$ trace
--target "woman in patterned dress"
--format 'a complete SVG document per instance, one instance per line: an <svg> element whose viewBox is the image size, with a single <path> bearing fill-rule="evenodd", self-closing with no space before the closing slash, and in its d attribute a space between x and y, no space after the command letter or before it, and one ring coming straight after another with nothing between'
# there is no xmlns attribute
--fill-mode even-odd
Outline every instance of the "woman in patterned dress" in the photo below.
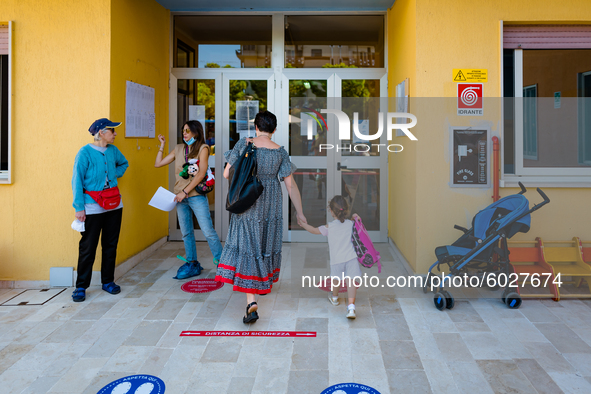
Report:
<svg viewBox="0 0 591 394"><path fill-rule="evenodd" d="M233 290L246 293L247 301L246 314L243 319L244 324L258 320L257 305L254 294L264 295L270 293L273 283L278 280L280 272L283 222L281 180L285 182L286 187L296 210L298 220L307 223L303 213L300 193L292 177L292 165L285 149L270 140L276 129L277 121L275 115L267 111L256 114L255 123L257 137L250 139L242 138L237 142L232 151L226 152L225 157L228 162L223 174L225 178L229 178L229 170L243 153L249 143L254 143L257 150L257 166L258 176L264 187L263 192L252 207L243 213L231 215L228 237L222 252L215 279L217 281L233 284Z"/></svg>

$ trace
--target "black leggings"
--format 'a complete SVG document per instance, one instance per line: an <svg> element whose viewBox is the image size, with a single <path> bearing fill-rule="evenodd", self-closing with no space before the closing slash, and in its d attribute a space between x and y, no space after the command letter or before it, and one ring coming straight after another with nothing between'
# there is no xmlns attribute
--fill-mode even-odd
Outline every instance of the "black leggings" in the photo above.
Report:
<svg viewBox="0 0 591 394"><path fill-rule="evenodd" d="M116 209L105 213L88 215L85 220L85 231L81 233L82 237L79 244L79 254L77 272L76 288L89 288L91 281L93 264L94 264L99 238L101 238L102 256L101 279L103 285L114 281L114 274L117 248L122 218L122 209Z"/></svg>

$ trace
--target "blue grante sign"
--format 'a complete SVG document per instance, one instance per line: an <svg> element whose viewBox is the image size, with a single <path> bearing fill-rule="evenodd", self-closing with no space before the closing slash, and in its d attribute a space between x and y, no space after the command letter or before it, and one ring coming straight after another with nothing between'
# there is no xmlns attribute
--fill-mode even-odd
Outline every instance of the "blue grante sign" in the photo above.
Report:
<svg viewBox="0 0 591 394"><path fill-rule="evenodd" d="M371 387L362 384L354 383L339 383L328 388L324 390L321 394L381 394L377 390Z"/></svg>
<svg viewBox="0 0 591 394"><path fill-rule="evenodd" d="M149 375L132 375L117 380L108 384L100 390L99 390L97 394L164 394L165 390L165 385L163 381L157 377Z"/></svg>

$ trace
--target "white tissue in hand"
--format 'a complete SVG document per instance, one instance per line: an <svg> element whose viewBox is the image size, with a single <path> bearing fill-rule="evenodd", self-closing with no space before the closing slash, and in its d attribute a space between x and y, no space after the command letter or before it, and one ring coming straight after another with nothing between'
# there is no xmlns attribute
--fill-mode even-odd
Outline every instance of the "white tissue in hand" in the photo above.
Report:
<svg viewBox="0 0 591 394"><path fill-rule="evenodd" d="M85 224L77 219L73 221L71 226L73 230L80 232L84 232L85 230Z"/></svg>

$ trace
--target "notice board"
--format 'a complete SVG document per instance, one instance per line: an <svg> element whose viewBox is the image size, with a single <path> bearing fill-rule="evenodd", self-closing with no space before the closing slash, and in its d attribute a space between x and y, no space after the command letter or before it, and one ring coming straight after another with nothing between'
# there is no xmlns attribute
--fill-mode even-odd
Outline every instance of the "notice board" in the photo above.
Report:
<svg viewBox="0 0 591 394"><path fill-rule="evenodd" d="M155 138L155 89L150 87L135 83L130 81L126 81L126 94L125 117L125 137L130 138Z"/></svg>
<svg viewBox="0 0 591 394"><path fill-rule="evenodd" d="M489 166L489 148L488 137L489 133L487 129L455 128L451 128L451 142L453 159L451 161L451 187L489 187L489 182L488 170Z"/></svg>

